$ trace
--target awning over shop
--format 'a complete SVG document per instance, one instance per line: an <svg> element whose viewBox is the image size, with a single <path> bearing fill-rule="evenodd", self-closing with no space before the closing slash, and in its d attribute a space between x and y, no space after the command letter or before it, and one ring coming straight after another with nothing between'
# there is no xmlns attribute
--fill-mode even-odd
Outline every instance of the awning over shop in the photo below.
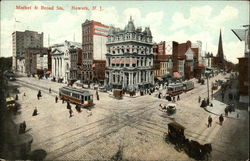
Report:
<svg viewBox="0 0 250 161"><path fill-rule="evenodd" d="M178 72L174 72L173 75L174 78L181 78L181 76Z"/></svg>
<svg viewBox="0 0 250 161"><path fill-rule="evenodd" d="M156 78L160 81L162 81L164 80L160 77L158 77Z"/></svg>
<svg viewBox="0 0 250 161"><path fill-rule="evenodd" d="M48 71L44 74L51 74L51 71Z"/></svg>

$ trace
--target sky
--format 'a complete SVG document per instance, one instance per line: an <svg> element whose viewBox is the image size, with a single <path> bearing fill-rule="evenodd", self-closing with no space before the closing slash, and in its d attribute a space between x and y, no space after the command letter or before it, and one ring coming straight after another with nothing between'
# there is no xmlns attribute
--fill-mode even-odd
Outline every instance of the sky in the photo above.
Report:
<svg viewBox="0 0 250 161"><path fill-rule="evenodd" d="M107 25L111 25L124 29L131 15L136 27L140 26L144 29L146 27L150 27L154 42L158 43L161 41L175 41L182 43L188 40L193 42L202 41L202 51L212 52L215 56L217 53L220 28L222 35L224 54L227 60L238 63L237 58L244 56L244 42L240 42L238 38L232 33L231 29L241 29L243 25L249 24L249 2L247 1L168 1L91 1L6 1L1 1L1 57L5 57L12 56L12 39L11 34L15 31L33 30L44 33L44 46L52 45L56 43L61 43L66 40L71 41L81 42L81 24L87 19L95 20ZM16 9L16 6L31 6L31 10L26 10ZM88 7L90 10L73 10L71 6L80 7ZM54 6L54 10L41 10L41 6L51 7ZM57 10L56 7L61 7L65 10ZM36 5L39 9L34 9ZM94 6L97 9L93 10Z"/></svg>

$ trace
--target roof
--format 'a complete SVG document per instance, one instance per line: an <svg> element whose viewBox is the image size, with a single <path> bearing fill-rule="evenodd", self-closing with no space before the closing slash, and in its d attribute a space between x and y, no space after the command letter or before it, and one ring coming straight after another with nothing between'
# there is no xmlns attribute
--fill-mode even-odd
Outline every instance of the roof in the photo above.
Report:
<svg viewBox="0 0 250 161"><path fill-rule="evenodd" d="M66 90L77 92L87 95L92 95L89 91L77 88L68 86L64 86L66 87L61 87L59 90L65 89Z"/></svg>
<svg viewBox="0 0 250 161"><path fill-rule="evenodd" d="M168 125L176 128L183 129L184 131L185 127L180 124L176 122L170 122L172 123L168 123Z"/></svg>

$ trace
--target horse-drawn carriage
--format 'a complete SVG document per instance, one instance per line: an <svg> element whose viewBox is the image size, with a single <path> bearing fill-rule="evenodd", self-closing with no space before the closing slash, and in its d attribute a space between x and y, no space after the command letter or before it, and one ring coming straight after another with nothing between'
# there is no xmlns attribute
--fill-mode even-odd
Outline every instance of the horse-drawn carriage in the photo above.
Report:
<svg viewBox="0 0 250 161"><path fill-rule="evenodd" d="M168 132L165 136L165 140L166 142L170 142L175 145L175 148L179 151L185 151L188 156L198 160L208 160L208 158L212 150L212 147L210 143L206 144L203 145L196 141L187 139L185 136L184 131L185 131L185 127L176 122L172 122L168 124Z"/></svg>
<svg viewBox="0 0 250 161"><path fill-rule="evenodd" d="M176 111L176 104L172 103L169 104L165 106L166 105L162 105L160 104L161 109L160 110L169 114L174 114Z"/></svg>

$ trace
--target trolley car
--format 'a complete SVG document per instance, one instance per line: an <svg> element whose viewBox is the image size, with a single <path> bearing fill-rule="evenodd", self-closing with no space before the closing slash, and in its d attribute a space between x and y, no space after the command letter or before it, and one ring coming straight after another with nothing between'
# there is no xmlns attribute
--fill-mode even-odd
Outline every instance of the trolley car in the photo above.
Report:
<svg viewBox="0 0 250 161"><path fill-rule="evenodd" d="M193 89L194 87L194 82L190 81L185 81L187 82L183 82L183 91L188 91Z"/></svg>
<svg viewBox="0 0 250 161"><path fill-rule="evenodd" d="M60 99L65 100L63 101L68 101L72 103L80 105L84 107L88 107L93 105L93 94L92 94L88 91L80 89L79 89L72 87L63 87L59 89L59 95Z"/></svg>
<svg viewBox="0 0 250 161"><path fill-rule="evenodd" d="M178 95L182 93L183 91L183 84L181 83L177 83L179 84L173 84L168 86L167 90L167 94L171 95L172 96Z"/></svg>

